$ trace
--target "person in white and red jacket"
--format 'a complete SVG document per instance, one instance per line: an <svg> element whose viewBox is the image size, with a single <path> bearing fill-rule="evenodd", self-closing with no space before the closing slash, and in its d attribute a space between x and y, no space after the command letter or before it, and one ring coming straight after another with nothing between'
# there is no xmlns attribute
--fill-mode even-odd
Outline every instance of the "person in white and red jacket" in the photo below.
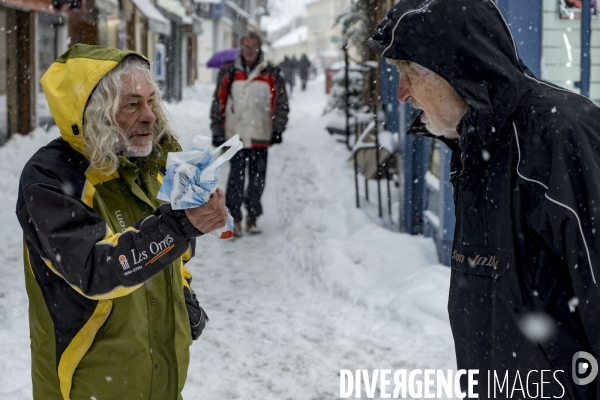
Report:
<svg viewBox="0 0 600 400"><path fill-rule="evenodd" d="M246 222L246 232L257 233L256 220L263 213L261 199L265 184L268 150L271 145L281 143L288 119L289 107L285 83L279 68L266 61L261 50L261 37L252 32L248 32L241 37L241 50L234 62L222 68L218 77L210 114L213 145L218 146L238 133L244 148L231 159L231 168L226 190L226 203L235 223L234 234L239 237L242 233L242 214L241 207L243 203L247 211ZM249 169L249 182L245 191L245 168Z"/></svg>

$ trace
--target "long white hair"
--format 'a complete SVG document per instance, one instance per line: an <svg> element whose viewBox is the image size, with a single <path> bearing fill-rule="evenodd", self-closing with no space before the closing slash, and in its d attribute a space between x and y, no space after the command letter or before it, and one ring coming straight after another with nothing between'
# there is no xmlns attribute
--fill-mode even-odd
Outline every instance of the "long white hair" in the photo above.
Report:
<svg viewBox="0 0 600 400"><path fill-rule="evenodd" d="M169 124L166 112L162 103L162 93L146 63L140 57L130 56L123 60L112 70L101 79L89 98L84 113L83 130L85 151L92 167L97 169L108 175L114 172L119 166L118 158L123 148L122 140L124 140L116 119L116 115L119 109L123 90L122 76L139 72L144 76L151 85L155 93L155 99L152 110L156 117L153 129L153 151L160 151L160 144L165 137L176 137Z"/></svg>

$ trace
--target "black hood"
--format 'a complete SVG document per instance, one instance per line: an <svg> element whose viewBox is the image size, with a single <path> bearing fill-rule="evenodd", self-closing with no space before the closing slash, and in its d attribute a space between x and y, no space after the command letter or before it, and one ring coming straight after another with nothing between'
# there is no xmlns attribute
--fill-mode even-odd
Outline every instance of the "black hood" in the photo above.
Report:
<svg viewBox="0 0 600 400"><path fill-rule="evenodd" d="M507 24L495 3L490 0L400 0L381 22L368 44L375 52L386 58L411 61L423 66L443 77L467 103L468 110L460 125L459 132L461 136L460 144L464 164L472 164L480 160L483 149L493 151L501 139L500 134L512 120L520 99L535 86L536 82L531 73L518 56L515 44Z"/></svg>

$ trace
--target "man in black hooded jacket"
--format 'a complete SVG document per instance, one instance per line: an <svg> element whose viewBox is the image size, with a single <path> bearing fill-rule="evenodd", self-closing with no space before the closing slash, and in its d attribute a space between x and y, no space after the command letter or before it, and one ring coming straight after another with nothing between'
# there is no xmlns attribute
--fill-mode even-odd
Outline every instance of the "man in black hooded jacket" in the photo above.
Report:
<svg viewBox="0 0 600 400"><path fill-rule="evenodd" d="M480 398L551 398L598 399L597 380L585 379L594 376L600 349L600 110L586 98L536 78L521 61L508 25L492 0L400 0L382 21L369 42L371 48L398 66L402 73L398 98L424 110L408 132L438 136L454 152L451 168L456 214L450 289L448 308L459 369L478 369L476 392Z"/></svg>

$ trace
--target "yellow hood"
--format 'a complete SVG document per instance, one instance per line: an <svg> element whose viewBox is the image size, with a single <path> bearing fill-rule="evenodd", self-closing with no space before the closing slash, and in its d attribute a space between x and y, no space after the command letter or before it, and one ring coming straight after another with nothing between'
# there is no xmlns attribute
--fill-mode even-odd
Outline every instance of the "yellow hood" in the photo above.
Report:
<svg viewBox="0 0 600 400"><path fill-rule="evenodd" d="M89 97L101 78L110 71L127 56L137 56L147 61L143 55L132 51L117 50L116 48L76 44L54 62L40 80L44 92L51 112L63 138L76 150L85 155L83 140L83 114Z"/></svg>

